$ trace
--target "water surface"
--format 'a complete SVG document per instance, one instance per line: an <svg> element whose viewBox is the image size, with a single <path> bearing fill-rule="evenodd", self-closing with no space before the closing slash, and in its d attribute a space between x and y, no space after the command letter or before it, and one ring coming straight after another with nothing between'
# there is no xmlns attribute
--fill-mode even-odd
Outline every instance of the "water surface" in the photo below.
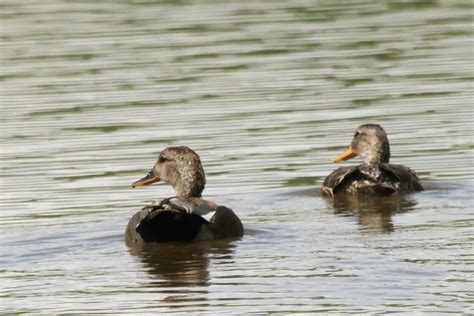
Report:
<svg viewBox="0 0 474 316"><path fill-rule="evenodd" d="M92 2L50 0L33 3L9 0L1 4L1 171L1 311L5 313L142 313L241 314L275 312L399 313L472 313L472 205L473 201L472 4L467 1L288 1L240 2L192 1L134 2L102 1ZM131 182L146 174L162 147L188 145L199 153L208 176L205 197L234 209L246 226L246 235L240 240L203 243L193 245L173 244L131 250L123 243L123 232L130 216L151 199L173 195L172 189L164 184L131 190ZM382 201L332 201L317 196L316 189L334 167L330 160L348 146L355 126L369 122L382 124L390 135L392 161L414 167L429 190L421 193Z"/></svg>

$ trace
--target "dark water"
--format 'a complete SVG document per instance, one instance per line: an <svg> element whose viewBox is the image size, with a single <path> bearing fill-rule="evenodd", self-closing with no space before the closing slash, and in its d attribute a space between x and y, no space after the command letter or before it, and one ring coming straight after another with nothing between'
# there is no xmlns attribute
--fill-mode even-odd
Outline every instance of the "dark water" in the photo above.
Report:
<svg viewBox="0 0 474 316"><path fill-rule="evenodd" d="M164 1L46 1L39 2L5 1L0 4L1 16L1 230L1 312L6 313L155 313L226 314L315 312L356 313L472 313L473 112L472 3L468 1L275 1L262 2ZM123 232L130 216L149 200L172 195L172 188L162 184L134 190L129 185L149 170L161 148L177 144L190 146L201 155L207 175L206 198L233 208L247 227L244 239L187 245L173 244L130 250L123 243ZM364 201L331 201L315 195L325 176L336 167L329 162L348 145L355 127L365 122L381 123L388 131L392 149L392 161L414 167L429 190L400 198Z"/></svg>

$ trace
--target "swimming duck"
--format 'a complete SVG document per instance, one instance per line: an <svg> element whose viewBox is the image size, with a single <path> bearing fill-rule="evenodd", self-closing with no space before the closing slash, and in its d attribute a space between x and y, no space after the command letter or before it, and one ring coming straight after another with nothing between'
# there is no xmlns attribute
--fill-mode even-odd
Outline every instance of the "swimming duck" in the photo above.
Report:
<svg viewBox="0 0 474 316"><path fill-rule="evenodd" d="M125 235L126 242L132 244L148 242L183 241L195 241L239 237L243 235L243 227L240 220L231 209L224 206L220 206L213 202L202 199L202 194L206 182L205 175L199 155L186 146L167 147L159 154L157 162L146 176L139 180L132 183L132 187L138 187L148 185L161 180L172 185L177 196L161 200L158 204L146 206L132 217L128 223ZM211 212L216 212L209 222L201 216Z"/></svg>
<svg viewBox="0 0 474 316"><path fill-rule="evenodd" d="M357 128L352 141L349 147L345 152L334 158L333 162L338 162L352 158L358 155L364 158L364 163L358 166L344 167L338 168L328 176L326 178L321 189L323 195L333 196L338 193L384 194L405 193L424 190L417 175L413 170L403 165L389 164L390 154L389 142L385 131L380 125L374 124L363 124Z"/></svg>

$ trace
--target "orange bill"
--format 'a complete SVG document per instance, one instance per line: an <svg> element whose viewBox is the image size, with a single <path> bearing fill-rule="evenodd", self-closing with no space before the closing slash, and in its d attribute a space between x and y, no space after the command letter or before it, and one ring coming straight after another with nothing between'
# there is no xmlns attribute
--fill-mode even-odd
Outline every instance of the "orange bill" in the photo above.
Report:
<svg viewBox="0 0 474 316"><path fill-rule="evenodd" d="M334 163L339 162L341 161L350 159L357 156L357 154L352 151L353 150L349 148L344 152L338 156L333 159L333 161Z"/></svg>
<svg viewBox="0 0 474 316"><path fill-rule="evenodd" d="M135 187L143 186L151 184L160 180L160 179L159 175L156 175L153 168L152 170L144 177L132 183L132 187L134 188Z"/></svg>

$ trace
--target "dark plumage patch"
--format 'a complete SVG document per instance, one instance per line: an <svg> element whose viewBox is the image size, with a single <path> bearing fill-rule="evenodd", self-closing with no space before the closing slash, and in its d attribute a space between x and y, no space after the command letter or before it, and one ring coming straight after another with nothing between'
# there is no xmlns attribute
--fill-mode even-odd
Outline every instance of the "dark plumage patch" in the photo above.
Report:
<svg viewBox="0 0 474 316"><path fill-rule="evenodd" d="M198 215L181 212L164 210L160 210L151 213L140 222L136 228L137 231L145 242L184 241L190 241L194 239L201 230L202 226L210 224L205 219Z"/></svg>
<svg viewBox="0 0 474 316"><path fill-rule="evenodd" d="M209 225L209 222L202 217L195 214L172 210L160 210L150 211L150 208L144 208L133 216L128 225L125 238L133 243L137 243L142 241L147 242L187 241L193 241L198 235L203 227Z"/></svg>

